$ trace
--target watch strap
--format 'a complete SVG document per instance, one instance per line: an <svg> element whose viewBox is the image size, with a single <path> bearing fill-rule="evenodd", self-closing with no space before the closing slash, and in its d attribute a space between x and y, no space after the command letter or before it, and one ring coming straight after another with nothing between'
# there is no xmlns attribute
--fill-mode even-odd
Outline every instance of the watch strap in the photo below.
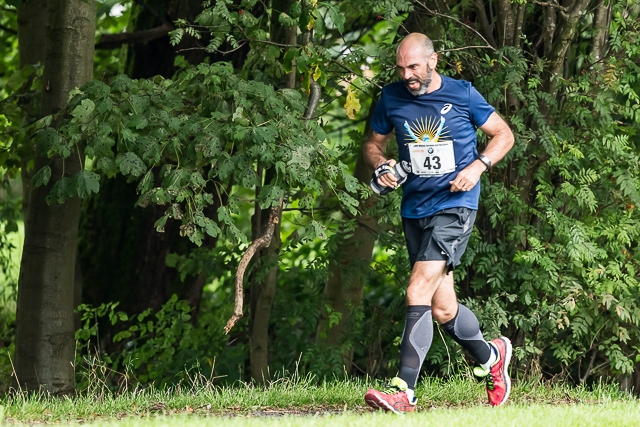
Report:
<svg viewBox="0 0 640 427"><path fill-rule="evenodd" d="M492 164L491 160L488 157L481 154L480 156L479 154L478 160L480 160L485 166L487 171L489 170Z"/></svg>

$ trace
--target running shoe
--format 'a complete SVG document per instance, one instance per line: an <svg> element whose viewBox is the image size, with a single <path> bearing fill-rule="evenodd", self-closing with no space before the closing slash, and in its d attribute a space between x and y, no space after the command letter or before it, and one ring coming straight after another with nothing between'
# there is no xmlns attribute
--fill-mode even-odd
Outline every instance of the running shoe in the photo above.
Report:
<svg viewBox="0 0 640 427"><path fill-rule="evenodd" d="M511 381L509 376L508 369L512 353L512 346L509 339L505 337L500 337L488 342L496 351L498 358L490 368L485 370L480 367L473 368L476 376L485 378L489 403L493 406L499 406L505 403L509 396L511 389Z"/></svg>
<svg viewBox="0 0 640 427"><path fill-rule="evenodd" d="M410 402L409 400L406 391L408 387L407 383L400 378L396 377L391 380L389 385L385 391L380 391L373 389L369 389L365 395L365 402L371 407L377 409L381 409L385 411L401 414L415 411L417 398Z"/></svg>

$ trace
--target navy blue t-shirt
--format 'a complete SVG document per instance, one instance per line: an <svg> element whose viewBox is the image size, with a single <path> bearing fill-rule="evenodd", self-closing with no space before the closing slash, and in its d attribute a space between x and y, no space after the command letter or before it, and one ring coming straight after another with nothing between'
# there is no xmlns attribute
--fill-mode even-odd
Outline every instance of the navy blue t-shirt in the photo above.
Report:
<svg viewBox="0 0 640 427"><path fill-rule="evenodd" d="M418 96L411 95L402 81L391 83L383 88L381 97L375 108L370 127L379 134L386 135L395 130L399 151L399 161L411 162L408 144L435 141L446 145L452 140L455 164L455 170L438 176L427 176L411 173L403 186L403 194L401 208L401 216L408 218L420 218L430 216L441 210L454 207L466 207L472 209L478 209L480 182L472 190L465 192L451 192L449 182L454 180L458 173L478 158L476 128L482 126L495 110L469 82L442 76L442 83L440 88L430 93Z"/></svg>

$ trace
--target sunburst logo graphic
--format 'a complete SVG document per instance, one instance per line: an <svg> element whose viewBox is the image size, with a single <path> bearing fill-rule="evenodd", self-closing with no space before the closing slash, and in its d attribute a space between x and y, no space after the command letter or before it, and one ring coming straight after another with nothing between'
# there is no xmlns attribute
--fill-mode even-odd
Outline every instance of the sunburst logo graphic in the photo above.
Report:
<svg viewBox="0 0 640 427"><path fill-rule="evenodd" d="M441 116L439 121L434 117L424 118L420 118L414 121L411 125L405 120L404 127L407 132L406 136L412 139L416 143L435 143L442 139L447 139L449 135L449 130L444 126L446 119Z"/></svg>

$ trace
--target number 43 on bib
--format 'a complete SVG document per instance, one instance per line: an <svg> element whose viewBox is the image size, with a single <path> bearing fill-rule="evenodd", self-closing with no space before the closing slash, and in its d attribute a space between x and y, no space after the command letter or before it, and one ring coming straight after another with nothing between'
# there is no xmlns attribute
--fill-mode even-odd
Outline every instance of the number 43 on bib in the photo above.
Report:
<svg viewBox="0 0 640 427"><path fill-rule="evenodd" d="M426 176L440 176L455 171L455 158L453 146L453 141L443 141L435 143L409 143L408 146L411 160L412 172L417 175Z"/></svg>

